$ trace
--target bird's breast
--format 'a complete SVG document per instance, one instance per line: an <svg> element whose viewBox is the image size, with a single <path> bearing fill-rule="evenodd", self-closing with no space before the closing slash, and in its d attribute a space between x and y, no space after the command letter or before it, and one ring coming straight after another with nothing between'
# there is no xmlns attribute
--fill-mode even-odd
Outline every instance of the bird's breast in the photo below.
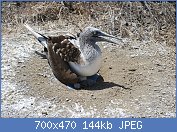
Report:
<svg viewBox="0 0 177 132"><path fill-rule="evenodd" d="M88 60L83 64L81 64L73 62L69 62L69 64L71 68L77 75L82 76L91 76L97 73L101 66L101 54L98 54L97 56L88 61Z"/></svg>

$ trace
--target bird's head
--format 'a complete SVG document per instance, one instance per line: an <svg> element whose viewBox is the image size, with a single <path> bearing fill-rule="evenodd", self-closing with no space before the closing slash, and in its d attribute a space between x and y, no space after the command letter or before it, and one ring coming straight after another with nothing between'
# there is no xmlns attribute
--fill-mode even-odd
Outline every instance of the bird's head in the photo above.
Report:
<svg viewBox="0 0 177 132"><path fill-rule="evenodd" d="M86 27L84 31L80 33L80 37L83 37L86 41L88 40L94 42L101 42L105 41L103 42L108 42L117 44L118 43L117 39L118 40L120 41L121 39L112 35L106 33L96 28L92 27Z"/></svg>

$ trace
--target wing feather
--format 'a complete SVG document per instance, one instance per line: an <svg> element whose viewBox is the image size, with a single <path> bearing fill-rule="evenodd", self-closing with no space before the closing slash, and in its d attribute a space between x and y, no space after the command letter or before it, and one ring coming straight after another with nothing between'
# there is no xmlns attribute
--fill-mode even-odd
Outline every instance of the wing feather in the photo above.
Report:
<svg viewBox="0 0 177 132"><path fill-rule="evenodd" d="M76 62L77 62L80 55L80 53L79 49L74 46L68 39L67 36L59 35L61 36L53 37L49 37L48 42L48 60L54 74L59 81L65 84L68 83L77 83L79 80L78 76L73 72L71 70L68 63L69 61Z"/></svg>

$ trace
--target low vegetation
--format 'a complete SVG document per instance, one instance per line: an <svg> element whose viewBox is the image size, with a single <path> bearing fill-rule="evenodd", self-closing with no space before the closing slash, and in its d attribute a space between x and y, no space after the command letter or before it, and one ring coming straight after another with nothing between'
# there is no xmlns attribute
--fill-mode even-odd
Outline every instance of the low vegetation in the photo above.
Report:
<svg viewBox="0 0 177 132"><path fill-rule="evenodd" d="M153 39L156 41L166 41L168 45L175 45L175 40L176 18L175 14L176 12L176 2L2 2L2 21L3 31L7 31L5 29L17 28L21 26L24 22L33 23L34 25L45 24L50 22L60 24L61 22L65 22L65 26L71 25L75 26L78 30L85 26L92 25L103 29L108 32L112 34L117 34L125 38L131 38L132 40L143 41L143 40L148 41L149 39Z"/></svg>

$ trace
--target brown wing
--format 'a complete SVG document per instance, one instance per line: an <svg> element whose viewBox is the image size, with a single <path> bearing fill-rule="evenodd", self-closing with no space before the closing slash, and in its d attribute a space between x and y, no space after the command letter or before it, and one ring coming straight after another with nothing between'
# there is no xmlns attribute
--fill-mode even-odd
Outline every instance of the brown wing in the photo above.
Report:
<svg viewBox="0 0 177 132"><path fill-rule="evenodd" d="M72 45L68 39L68 36L65 36L61 35L57 37L49 37L48 42L48 48L47 46L48 54L48 58L47 56L50 65L52 69L53 73L59 81L65 84L68 83L77 83L79 79L77 75L71 71L69 65L68 66L68 61L72 61L75 62L77 61L79 56L80 56L80 51L76 48L75 48L73 44Z"/></svg>

